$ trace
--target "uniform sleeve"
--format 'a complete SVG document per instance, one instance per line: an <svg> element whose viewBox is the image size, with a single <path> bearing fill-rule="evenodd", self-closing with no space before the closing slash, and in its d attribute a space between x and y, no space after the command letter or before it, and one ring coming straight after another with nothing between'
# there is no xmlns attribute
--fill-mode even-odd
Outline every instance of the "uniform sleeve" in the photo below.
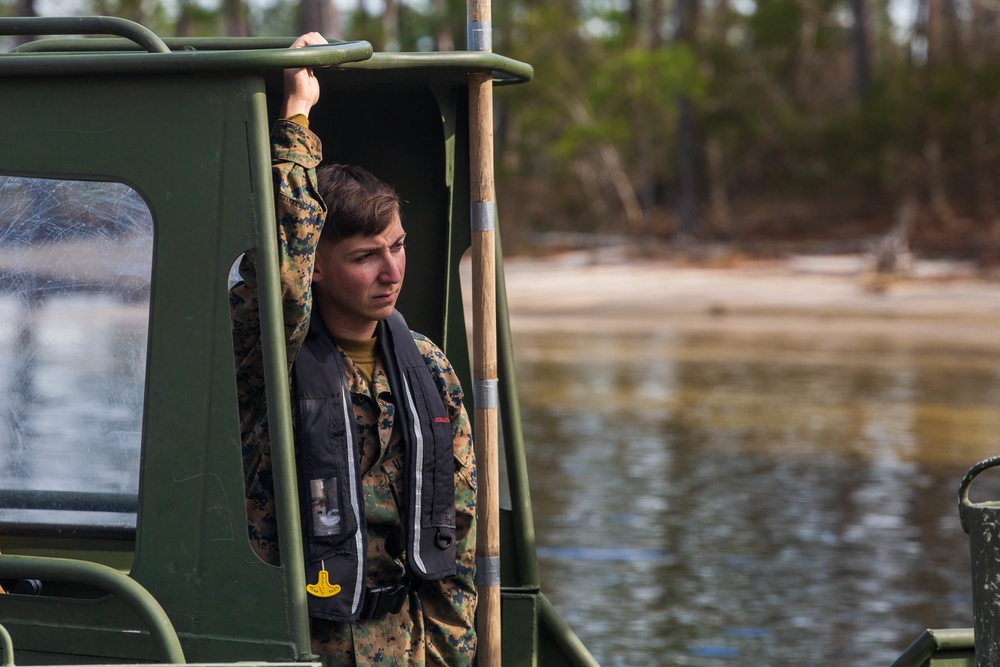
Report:
<svg viewBox="0 0 1000 667"><path fill-rule="evenodd" d="M475 623L476 597L475 574L477 478L471 424L463 404L463 392L456 374L440 349L429 340L417 334L414 338L434 378L451 421L455 462L456 546L457 571L455 576L423 584L420 592L427 642L427 664L449 666L470 665L474 657L476 644Z"/></svg>
<svg viewBox="0 0 1000 667"><path fill-rule="evenodd" d="M292 121L278 120L272 131L272 168L279 267L287 357L289 368L304 340L311 310L311 282L314 252L325 219L326 207L317 191L315 169L321 159L321 141L306 128ZM245 252L239 266L240 280L229 290L242 447L249 522L249 536L256 553L269 562L276 563L278 558L274 516L273 485L271 475L270 444L265 393L258 293L257 248L251 248Z"/></svg>
<svg viewBox="0 0 1000 667"><path fill-rule="evenodd" d="M318 137L300 124L287 120L278 120L272 131L272 171L278 246L279 270L289 368L304 339L311 311L311 284L315 251L326 216L326 206L318 192L315 169L321 161L322 147ZM252 248L245 253L240 265L241 281L230 290L231 309L234 322L234 336L243 343L236 356L259 364L259 313L257 271L257 248Z"/></svg>

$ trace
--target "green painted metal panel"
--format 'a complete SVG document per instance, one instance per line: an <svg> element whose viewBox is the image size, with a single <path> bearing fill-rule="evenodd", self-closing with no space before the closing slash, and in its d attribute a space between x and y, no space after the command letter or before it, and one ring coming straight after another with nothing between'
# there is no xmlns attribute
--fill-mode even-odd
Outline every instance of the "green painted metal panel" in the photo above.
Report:
<svg viewBox="0 0 1000 667"><path fill-rule="evenodd" d="M231 341L226 295L228 270L238 254L252 243L256 215L252 193L269 183L251 184L251 173L267 174L266 164L251 168L246 129L254 123L252 98L263 93L260 77L218 75L197 77L169 76L60 77L0 79L0 172L30 176L123 181L141 193L150 206L156 224L139 522L133 576L167 609L192 659L298 658L281 571L259 561L247 544ZM48 598L17 606L41 627L73 605ZM81 636L79 643L58 645L58 651L100 655L106 648ZM0 614L10 619L9 607L21 601L0 597ZM227 636L246 648L242 652L209 638ZM115 611L106 614L125 629L138 629ZM234 614L233 609L255 609L255 614Z"/></svg>
<svg viewBox="0 0 1000 667"><path fill-rule="evenodd" d="M538 663L538 598L537 594L502 591L501 604L501 622L502 626L501 645L501 653L503 664L512 667L535 667Z"/></svg>

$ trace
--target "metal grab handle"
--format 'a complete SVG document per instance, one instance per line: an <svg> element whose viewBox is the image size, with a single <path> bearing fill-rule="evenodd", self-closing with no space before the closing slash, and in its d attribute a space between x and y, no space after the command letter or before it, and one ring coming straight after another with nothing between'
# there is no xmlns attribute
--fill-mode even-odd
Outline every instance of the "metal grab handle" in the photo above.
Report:
<svg viewBox="0 0 1000 667"><path fill-rule="evenodd" d="M3 666L6 667L14 667L13 647L13 643L9 633L1 624L0 627L0 645L1 643L4 657Z"/></svg>
<svg viewBox="0 0 1000 667"><path fill-rule="evenodd" d="M179 664L186 662L179 639L166 613L153 596L137 582L113 568L91 562L69 559L32 556L5 555L0 555L0 577L21 579L32 578L84 584L109 592L123 601L137 614L147 627L152 638L159 643L165 662Z"/></svg>
<svg viewBox="0 0 1000 667"><path fill-rule="evenodd" d="M974 506L969 497L969 492L971 484L974 478L987 469L1000 465L1000 456L995 456L979 462L972 466L963 478L959 488L959 509L961 524L965 532L968 533L967 516L968 510Z"/></svg>
<svg viewBox="0 0 1000 667"><path fill-rule="evenodd" d="M135 22L118 17L90 16L88 17L21 17L0 19L0 34L9 35L25 35L60 34L64 35L85 34L107 34L128 38L151 53L171 53L170 49L157 35L147 28Z"/></svg>

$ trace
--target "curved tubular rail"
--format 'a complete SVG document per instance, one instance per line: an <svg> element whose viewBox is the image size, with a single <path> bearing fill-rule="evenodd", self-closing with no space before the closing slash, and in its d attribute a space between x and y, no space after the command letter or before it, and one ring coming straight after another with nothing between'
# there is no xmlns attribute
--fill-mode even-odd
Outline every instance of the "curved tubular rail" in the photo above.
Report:
<svg viewBox="0 0 1000 667"><path fill-rule="evenodd" d="M465 78L470 71L490 71L495 85L523 83L533 79L533 69L530 65L498 54L481 52L397 53L374 53L370 43L362 41L337 42L305 49L289 49L289 38L164 38L163 42L174 52L170 57L152 56L136 57L135 46L119 39L89 38L42 39L19 46L11 52L18 55L45 54L47 60L31 61L0 58L0 73L25 74L63 73L72 74L94 71L199 71L327 66L342 66L346 69L403 70L411 71L453 69L457 80ZM0 18L0 34L5 34L4 26L9 19Z"/></svg>
<svg viewBox="0 0 1000 667"><path fill-rule="evenodd" d="M537 564L536 541L531 502L520 406L515 379L514 348L511 330L502 249L502 237L497 233L496 244L496 277L498 360L500 375L500 416L504 441L509 490L513 509L512 516L515 535L515 554L518 570L521 576L520 586L538 588L540 580Z"/></svg>
<svg viewBox="0 0 1000 667"><path fill-rule="evenodd" d="M163 41L171 51L191 51L208 52L215 51L288 49L294 41L294 37L161 37ZM12 51L17 53L70 51L75 52L120 51L137 51L140 46L119 38L93 38L67 37L38 40L17 46ZM329 40L330 45L350 43L344 40Z"/></svg>
<svg viewBox="0 0 1000 667"><path fill-rule="evenodd" d="M0 23L0 34L21 35L64 34L107 34L120 36L131 40L151 53L170 53L170 49L155 33L140 24L118 17L92 16L88 17L21 17L5 19Z"/></svg>
<svg viewBox="0 0 1000 667"><path fill-rule="evenodd" d="M72 75L152 73L180 74L194 72L223 72L332 66L371 58L373 50L371 44L364 41L352 41L304 48L210 51L183 50L166 53L137 53L129 51L68 53L64 52L18 52L0 56L0 75L17 76L51 76ZM0 18L0 34L6 34L5 25L10 19Z"/></svg>
<svg viewBox="0 0 1000 667"><path fill-rule="evenodd" d="M952 654L946 657L954 659L954 664L974 664L974 658L968 655L962 663L960 658L953 654L967 654L974 652L974 632L972 628L965 629L929 629L919 636L889 667L925 667L937 653ZM947 664L953 664L950 659Z"/></svg>
<svg viewBox="0 0 1000 667"><path fill-rule="evenodd" d="M14 667L13 650L13 643L9 632L0 624L0 645L2 645L3 657L4 655L3 667Z"/></svg>
<svg viewBox="0 0 1000 667"><path fill-rule="evenodd" d="M0 577L21 579L30 578L85 584L109 592L123 601L137 614L147 627L152 638L159 643L165 662L179 664L186 662L179 639L165 611L147 590L134 580L112 568L94 563L69 559L28 556L0 555Z"/></svg>
<svg viewBox="0 0 1000 667"><path fill-rule="evenodd" d="M466 74L470 72L491 72L494 82L499 85L529 82L533 77L532 65L490 52L462 51L453 52L403 53L378 53L368 60L344 64L344 69L378 69L419 70L423 68L434 68L451 67Z"/></svg>

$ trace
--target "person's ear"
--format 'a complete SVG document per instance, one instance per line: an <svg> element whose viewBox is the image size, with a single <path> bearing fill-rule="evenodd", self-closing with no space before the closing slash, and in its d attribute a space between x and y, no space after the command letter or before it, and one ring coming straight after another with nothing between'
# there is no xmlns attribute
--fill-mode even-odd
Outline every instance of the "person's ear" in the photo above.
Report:
<svg viewBox="0 0 1000 667"><path fill-rule="evenodd" d="M313 283L322 283L325 275L323 269L325 257L329 249L326 247L326 243L321 238L317 245L314 256L314 269L312 279Z"/></svg>

